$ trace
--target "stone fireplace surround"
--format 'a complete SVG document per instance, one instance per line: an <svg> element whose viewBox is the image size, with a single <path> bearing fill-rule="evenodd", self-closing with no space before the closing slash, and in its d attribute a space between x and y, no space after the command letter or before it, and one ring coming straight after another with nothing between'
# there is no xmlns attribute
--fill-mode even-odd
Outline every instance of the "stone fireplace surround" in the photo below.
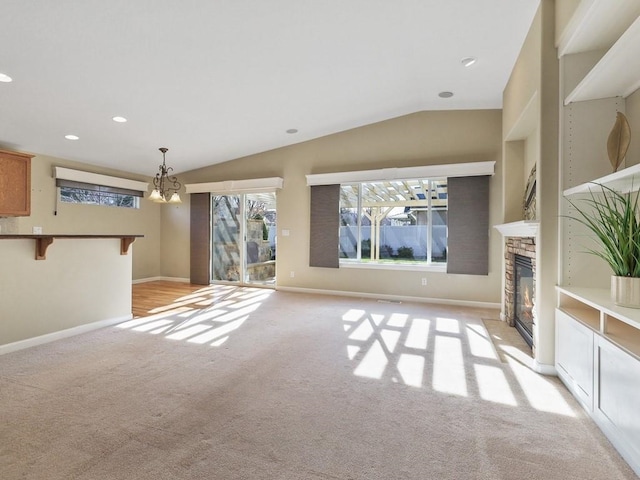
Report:
<svg viewBox="0 0 640 480"><path fill-rule="evenodd" d="M537 312L538 294L535 283L536 273L536 262L537 250L536 241L540 224L535 220L523 220L493 226L499 231L505 243L504 254L504 289L502 311L500 318L509 325L515 328L514 298L515 294L514 280L515 274L515 254L530 258L534 281L533 288L533 308L532 312L534 327L532 352L535 358L536 341L535 328L537 321ZM534 366L535 371L540 371Z"/></svg>
<svg viewBox="0 0 640 480"><path fill-rule="evenodd" d="M534 274L534 291L532 297L535 303L535 282L536 260L536 245L534 237L507 237L505 243L505 290L503 311L504 313L504 320L511 326L515 326L514 298L515 294L514 280L515 276L515 254L520 255L531 259L532 266L532 270ZM535 324L535 304L534 302L533 315Z"/></svg>

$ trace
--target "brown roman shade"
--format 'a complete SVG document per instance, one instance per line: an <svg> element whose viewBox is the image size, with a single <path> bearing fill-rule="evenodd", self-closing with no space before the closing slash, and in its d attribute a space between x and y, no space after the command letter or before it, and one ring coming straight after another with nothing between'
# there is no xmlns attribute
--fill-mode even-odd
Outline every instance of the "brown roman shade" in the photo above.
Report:
<svg viewBox="0 0 640 480"><path fill-rule="evenodd" d="M56 179L56 187L63 187L106 193L128 195L138 197L143 197L143 191L130 189L107 186L61 179Z"/></svg>
<svg viewBox="0 0 640 480"><path fill-rule="evenodd" d="M210 255L210 193L195 193L190 195L190 282L194 284L209 285L211 280L210 269L211 260Z"/></svg>
<svg viewBox="0 0 640 480"><path fill-rule="evenodd" d="M448 238L447 273L457 274L488 275L489 221L489 176L471 176L469 177L452 177L447 179L448 185Z"/></svg>
<svg viewBox="0 0 640 480"><path fill-rule="evenodd" d="M339 251L338 247L339 235L339 211L340 185L317 185L311 186L310 215L310 250L309 265L313 267L339 268Z"/></svg>

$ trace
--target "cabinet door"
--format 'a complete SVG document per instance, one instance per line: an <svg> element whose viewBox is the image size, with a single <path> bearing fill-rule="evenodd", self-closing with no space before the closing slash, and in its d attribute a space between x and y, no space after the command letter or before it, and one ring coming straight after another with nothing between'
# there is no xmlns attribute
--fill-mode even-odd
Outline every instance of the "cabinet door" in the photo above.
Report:
<svg viewBox="0 0 640 480"><path fill-rule="evenodd" d="M594 334L592 330L577 321L558 308L556 314L556 365L558 373L567 386L589 411L593 411L594 346Z"/></svg>
<svg viewBox="0 0 640 480"><path fill-rule="evenodd" d="M31 180L31 155L5 151L0 151L0 216L26 216L30 215Z"/></svg>
<svg viewBox="0 0 640 480"><path fill-rule="evenodd" d="M637 381L640 377L640 361L601 337L598 341L598 352L599 390L596 401L595 418L605 429L614 434L612 441L630 463L635 464L634 468L640 468L640 412L637 408L640 404L640 385Z"/></svg>

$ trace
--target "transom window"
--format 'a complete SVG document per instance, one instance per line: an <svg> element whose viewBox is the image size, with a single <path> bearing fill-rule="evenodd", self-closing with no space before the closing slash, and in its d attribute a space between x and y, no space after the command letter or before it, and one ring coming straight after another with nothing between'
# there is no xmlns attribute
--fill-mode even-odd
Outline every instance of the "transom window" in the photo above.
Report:
<svg viewBox="0 0 640 480"><path fill-rule="evenodd" d="M91 205L113 206L127 208L139 208L139 198L140 193L123 189L98 185L85 184L69 185L77 182L59 181L58 184L60 188L60 198L61 202ZM68 185L60 185L65 182Z"/></svg>
<svg viewBox="0 0 640 480"><path fill-rule="evenodd" d="M348 262L406 264L445 264L447 260L447 229L448 195L446 177L445 178L419 179L363 182L342 184L340 191L340 208L339 253L341 262Z"/></svg>

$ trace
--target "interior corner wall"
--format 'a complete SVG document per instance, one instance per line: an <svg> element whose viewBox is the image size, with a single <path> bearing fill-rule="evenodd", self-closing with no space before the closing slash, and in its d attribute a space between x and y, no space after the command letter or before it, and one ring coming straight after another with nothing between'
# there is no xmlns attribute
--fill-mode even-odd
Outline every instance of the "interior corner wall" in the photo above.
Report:
<svg viewBox="0 0 640 480"><path fill-rule="evenodd" d="M490 225L500 222L502 201L501 182L501 110L454 111L421 112L373 124L282 148L180 174L182 183L198 183L282 176L285 184L277 193L278 230L277 271L277 286L317 290L366 293L395 296L429 298L459 301L488 302L498 305L501 297L501 238L498 232L491 228L489 247L489 274L485 276L461 275L419 271L400 271L352 268L326 269L309 267L310 191L304 175L309 174L482 161L496 161L496 174L490 179ZM172 211L167 223L163 215L162 238L163 252L170 252L173 259L184 259L180 262L168 261L163 253L163 275L189 278L189 229L184 227L189 217L189 206L186 202ZM282 229L289 230L290 236L281 236ZM422 285L421 278L427 278L427 286Z"/></svg>
<svg viewBox="0 0 640 480"><path fill-rule="evenodd" d="M559 77L559 62L555 45L555 5L553 0L541 0L541 79L539 145L538 178L538 209L540 226L537 247L541 253L536 264L536 286L544 302L537 308L538 316L544 319L544 323L540 322L537 326L538 343L535 353L535 358L540 364L555 365L555 312L557 296L555 287L559 282L558 249L559 176L559 126L560 122Z"/></svg>
<svg viewBox="0 0 640 480"><path fill-rule="evenodd" d="M558 282L558 192L559 162L558 158L559 134L559 70L555 39L555 5L553 0L542 0L515 65L503 96L503 129L504 139L513 130L532 97L538 102L538 117L527 141L537 141L537 149L532 145L527 145L526 152L537 156L537 211L539 226L537 241L536 277L537 323L533 329L536 345L535 358L541 364L554 365L555 327L554 315L556 300L555 286Z"/></svg>
<svg viewBox="0 0 640 480"><path fill-rule="evenodd" d="M557 45L571 18L580 4L581 0L557 0L555 3L555 41Z"/></svg>
<svg viewBox="0 0 640 480"><path fill-rule="evenodd" d="M520 221L523 215L521 202L515 201L511 201L511 199L521 199L523 190L521 180L524 176L526 171L525 166L526 161L525 140L517 140L515 141L506 141L504 147L503 170L503 222L506 223Z"/></svg>
<svg viewBox="0 0 640 480"><path fill-rule="evenodd" d="M528 104L540 89L541 77L541 47L542 23L541 10L540 7L533 21L504 91L503 96L503 118L502 125L504 139L512 131L527 108Z"/></svg>
<svg viewBox="0 0 640 480"><path fill-rule="evenodd" d="M631 142L626 157L625 164L627 167L633 165L640 164L640 88L626 99L626 116L630 125L631 131Z"/></svg>
<svg viewBox="0 0 640 480"><path fill-rule="evenodd" d="M140 209L133 209L65 203L58 202L56 212L56 200L57 192L53 175L53 166L60 166L102 174L117 176L148 182L149 178L143 176L102 168L43 155L35 155L31 163L31 216L1 219L2 233L21 234L32 234L34 226L42 227L43 233L62 234L125 234L144 235L144 238L138 238L131 246L128 254L132 256L132 280L160 276L160 206L145 199L140 199Z"/></svg>
<svg viewBox="0 0 640 480"><path fill-rule="evenodd" d="M160 252L160 266L161 276L184 280L190 279L190 253L189 248L175 248L176 245L190 245L190 195L180 192L182 203L178 204L168 204L162 205L161 212L161 224L160 235L161 239ZM183 175L179 174L180 181L185 184Z"/></svg>

